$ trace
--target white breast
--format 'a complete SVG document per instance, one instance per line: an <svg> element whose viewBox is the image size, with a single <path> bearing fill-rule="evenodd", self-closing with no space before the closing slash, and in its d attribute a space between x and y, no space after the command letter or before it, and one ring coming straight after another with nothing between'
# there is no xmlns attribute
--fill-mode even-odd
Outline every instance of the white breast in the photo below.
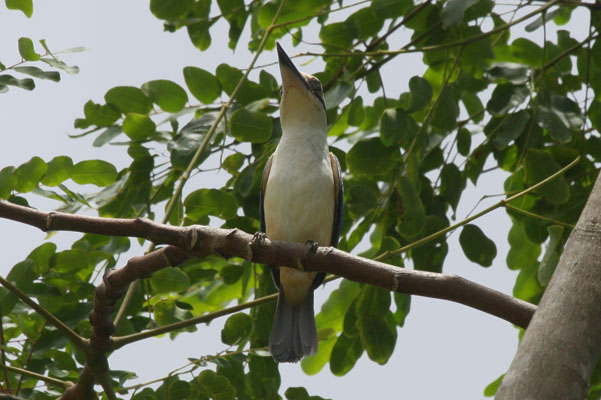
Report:
<svg viewBox="0 0 601 400"><path fill-rule="evenodd" d="M269 238L279 240L303 242L310 240L315 241L324 246L329 246L332 232L335 200L333 175L327 148L317 151L305 143L291 140L281 143L276 150L265 192L264 207L265 215L266 233Z"/></svg>
<svg viewBox="0 0 601 400"><path fill-rule="evenodd" d="M331 241L335 203L334 182L328 149L324 136L322 140L313 142L302 136L284 137L275 152L269 176L265 190L264 207L266 234L269 239L301 242L314 241L323 246L329 246ZM293 306L297 306L303 302L316 273L304 273L294 269L283 267L280 270L280 280L288 303Z"/></svg>

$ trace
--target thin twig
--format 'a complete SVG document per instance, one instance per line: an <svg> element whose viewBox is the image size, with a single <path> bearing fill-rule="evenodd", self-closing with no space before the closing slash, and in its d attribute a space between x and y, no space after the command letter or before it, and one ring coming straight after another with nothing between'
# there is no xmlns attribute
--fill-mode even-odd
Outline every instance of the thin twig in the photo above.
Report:
<svg viewBox="0 0 601 400"><path fill-rule="evenodd" d="M414 242L401 248L383 253L374 259L378 261L388 259L422 245L438 238L449 232L469 223L478 218L523 196L535 190L556 178L577 164L580 160L580 156L578 156L570 163L552 175L532 186L510 197L500 201L480 212L455 224Z"/></svg>
<svg viewBox="0 0 601 400"><path fill-rule="evenodd" d="M31 377L45 382L54 386L57 386L63 389L67 389L73 385L73 383L69 381L65 381L46 376L38 374L34 372L20 368L7 365L0 365L0 368L5 369L3 370L23 375L26 375Z"/></svg>
<svg viewBox="0 0 601 400"><path fill-rule="evenodd" d="M514 206L510 204L505 204L505 208L512 210L516 212L521 213L528 216L557 225L559 225L573 229L575 225L560 221L537 214L531 212Z"/></svg>
<svg viewBox="0 0 601 400"><path fill-rule="evenodd" d="M5 277L0 276L0 284L1 284L18 297L44 318L58 329L78 348L82 350L85 350L88 341L82 337L45 309L30 298L30 297L4 278Z"/></svg>

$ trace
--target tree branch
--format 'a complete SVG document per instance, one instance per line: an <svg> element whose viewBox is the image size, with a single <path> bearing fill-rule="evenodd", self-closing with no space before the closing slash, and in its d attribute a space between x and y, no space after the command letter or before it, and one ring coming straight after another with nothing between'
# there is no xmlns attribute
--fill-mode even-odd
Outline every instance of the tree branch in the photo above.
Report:
<svg viewBox="0 0 601 400"><path fill-rule="evenodd" d="M512 363L499 388L496 398L501 400L510 399L545 399L580 400L587 397L588 385L601 350L601 284L601 205L601 175L599 175L575 228L570 235L552 278L542 297L538 310L524 336Z"/></svg>
<svg viewBox="0 0 601 400"><path fill-rule="evenodd" d="M145 238L156 244L165 244L178 247L191 256L202 258L214 254L227 258L238 257L268 265L283 265L298 269L300 259L303 270L328 272L351 280L370 284L399 292L451 300L497 316L521 327L526 327L536 306L456 276L404 269L349 254L335 248L321 247L314 253L309 253L306 244L266 240L262 242L253 241L253 236L237 229L229 230L205 226L177 227L159 224L147 219L128 220L92 217L51 212L52 217L47 224L49 213L20 206L0 200L0 217L12 219L35 226L43 230L65 230ZM112 272L131 276L127 269ZM114 279L108 273L104 281Z"/></svg>

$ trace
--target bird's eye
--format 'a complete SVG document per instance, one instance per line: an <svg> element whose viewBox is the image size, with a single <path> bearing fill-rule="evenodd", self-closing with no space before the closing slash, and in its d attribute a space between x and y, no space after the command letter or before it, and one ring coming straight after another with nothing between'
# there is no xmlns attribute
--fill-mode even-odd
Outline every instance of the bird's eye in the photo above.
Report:
<svg viewBox="0 0 601 400"><path fill-rule="evenodd" d="M283 88L280 88L279 95L280 93L280 97L282 97L283 93Z"/></svg>

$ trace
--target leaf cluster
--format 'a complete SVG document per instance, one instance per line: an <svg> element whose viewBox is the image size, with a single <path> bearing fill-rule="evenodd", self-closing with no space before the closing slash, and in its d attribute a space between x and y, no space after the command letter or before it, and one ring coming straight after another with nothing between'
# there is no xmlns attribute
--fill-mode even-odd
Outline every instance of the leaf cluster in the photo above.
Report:
<svg viewBox="0 0 601 400"><path fill-rule="evenodd" d="M331 149L340 160L345 184L345 208L339 248L373 258L386 256L390 264L441 273L449 248L446 234L417 247L411 244L450 226L469 186L477 184L490 170L504 170L504 194L509 197L547 178L580 156L581 162L562 176L507 204L511 225L506 267L519 271L513 296L536 303L544 292L564 244L590 192L601 161L601 44L598 35L601 13L590 7L590 35L581 41L570 35L570 16L576 5L548 2L529 14L527 32L557 31L557 40L536 41L512 35L514 19L489 0L425 2L378 0L345 4L326 0L287 1L277 14L281 3L234 0L150 0L150 11L170 31L184 29L197 50L210 50L214 24L223 19L229 26L229 47L235 50L246 33L248 48L254 52L273 49L276 40L285 36L304 49L303 35L318 30L323 71L316 74L324 85ZM245 74L244 69L223 63L212 72L196 66L183 66L180 82L158 79L136 86L119 86L107 89L103 102L88 101L74 124L79 136L94 136L94 147L111 145L128 153L130 165L120 169L103 160L85 160L75 164L67 154L47 161L36 157L18 166L5 166L0 171L0 197L25 206L34 203L29 192L59 201L58 210L74 213L92 210L102 217L164 219L172 225L212 224L254 232L259 229L259 187L263 167L282 136L277 109L279 98L278 79L264 70L244 82L229 108L223 106ZM241 303L275 292L268 268L237 259L212 257L158 272L136 288L115 335L125 335L220 310L233 302ZM228 317L221 335L224 350L192 360L187 381L182 373L165 377L159 389L133 387L135 400L165 398L224 399L277 399L281 383L278 367L265 351L276 305L267 303ZM410 297L345 280L332 292L316 317L320 338L318 353L301 361L305 373L316 374L327 364L337 377L348 373L364 353L373 361L384 365L393 354L399 330L410 310ZM7 279L82 336L89 337L93 287L106 269L120 266L120 255L130 249L131 239L85 234L68 249L60 251L50 241L39 246L12 269ZM5 352L11 365L74 382L86 357L5 288L0 288ZM497 246L486 235L494 228L473 223L461 226L458 240L468 260L486 268L497 258ZM382 80L382 66L403 70L403 53L421 51L424 74L407 78L409 90L396 97L386 97L386 89L397 82ZM72 72L48 50L45 56L35 52L32 41L22 37L18 46L24 62L41 62ZM35 378L10 376L9 384L27 398L46 399ZM218 169L223 186L182 192L179 188L192 176L201 182ZM0 68L58 82L60 73L31 66L4 67ZM33 90L33 80L0 74L0 93L9 85ZM112 371L113 384L125 393L133 373ZM286 399L320 399L300 387L285 390ZM31 15L31 2L7 1L7 6ZM331 22L331 13L347 9L348 17ZM399 30L411 41L399 44ZM522 2L510 11L523 14ZM495 394L493 385L484 393Z"/></svg>

